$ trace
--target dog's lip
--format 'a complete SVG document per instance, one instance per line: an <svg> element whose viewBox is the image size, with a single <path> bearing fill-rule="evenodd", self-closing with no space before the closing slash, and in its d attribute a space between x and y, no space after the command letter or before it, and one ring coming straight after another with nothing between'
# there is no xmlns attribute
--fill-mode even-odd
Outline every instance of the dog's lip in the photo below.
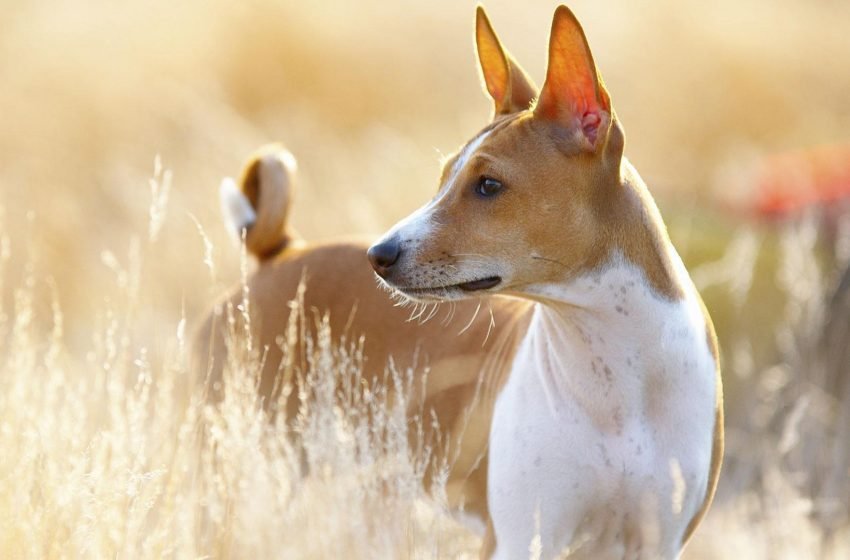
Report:
<svg viewBox="0 0 850 560"><path fill-rule="evenodd" d="M460 284L457 286L465 291L476 291L489 289L498 285L503 280L498 276L493 276Z"/></svg>
<svg viewBox="0 0 850 560"><path fill-rule="evenodd" d="M408 287L400 287L396 286L395 288L402 292L413 293L422 293L446 291L453 289L459 289L463 291L470 292L485 290L495 287L502 282L501 276L491 276L485 278L456 284L435 286L417 287L412 286Z"/></svg>

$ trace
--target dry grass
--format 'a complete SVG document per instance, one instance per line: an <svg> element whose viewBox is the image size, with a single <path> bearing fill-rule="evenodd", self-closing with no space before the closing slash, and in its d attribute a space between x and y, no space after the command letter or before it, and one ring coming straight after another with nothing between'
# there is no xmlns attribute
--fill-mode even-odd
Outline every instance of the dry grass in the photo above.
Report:
<svg viewBox="0 0 850 560"><path fill-rule="evenodd" d="M121 282L125 297L102 310L91 348L82 359L68 351L63 334L64 317L54 301L51 327L41 329L35 320L36 298L51 297L52 281L42 290L30 271L15 293L12 313L0 315L0 411L0 443L6 451L0 459L0 552L4 558L138 558L169 557L341 558L454 557L476 545L446 514L439 491L427 496L421 486L428 454L415 461L408 445L409 405L405 398L414 372L388 369L384 380L362 393L362 341L350 343L334 338L325 318L318 317L315 338L302 326L311 319L296 300L283 364L290 366L295 344L303 345L307 369L294 372L306 379L304 393L293 395L287 384L280 398L298 398L302 405L295 424L269 416L259 400L256 388L262 353L231 320L231 354L224 373L225 390L220 403L209 404L200 385L185 391L189 376L185 319L169 326L169 332L147 342L167 345L158 359L137 338L137 313L144 262L142 258ZM250 318L248 306L226 310Z"/></svg>
<svg viewBox="0 0 850 560"><path fill-rule="evenodd" d="M436 184L438 151L449 152L485 122L488 107L479 91L471 46L472 6L449 2L388 6L373 0L342 6L270 2L87 2L10 0L0 20L0 207L0 476L0 557L451 557L473 555L478 542L445 515L438 496L424 496L418 483L422 468L409 458L400 401L387 405L380 389L371 401L335 405L326 380L336 372L358 373L357 346L338 346L326 331L312 344L314 405L292 438L282 437L285 427L262 416L251 387L257 348L235 353L229 393L221 407L205 407L187 383L188 332L214 296L240 277L239 251L230 248L218 220L215 187L260 143L282 138L299 158L302 180L294 213L295 226L310 240L348 232L380 232L429 197ZM824 329L838 332L827 298L845 261L819 247L811 221L778 232L708 211L715 195L726 196L754 157L778 150L846 140L850 7L842 2L660 0L648 6L623 0L598 4L575 2L629 137L628 153L655 192L719 327L729 401L729 454L718 500L686 558L846 558L850 553L847 525L850 395L847 365L833 359L842 341L823 347ZM542 75L551 3L488 2L490 14L505 43L538 81ZM386 447L359 421L370 414L391 437ZM403 385L410 372L394 372L387 386ZM172 172L157 165L149 182L155 153Z"/></svg>

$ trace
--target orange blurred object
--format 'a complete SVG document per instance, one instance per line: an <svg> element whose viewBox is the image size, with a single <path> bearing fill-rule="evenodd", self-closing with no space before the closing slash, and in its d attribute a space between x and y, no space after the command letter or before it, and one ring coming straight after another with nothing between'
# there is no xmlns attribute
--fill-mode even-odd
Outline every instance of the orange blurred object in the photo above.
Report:
<svg viewBox="0 0 850 560"><path fill-rule="evenodd" d="M840 201L850 200L850 145L828 145L769 156L760 162L759 169L755 176L753 197L749 208L759 216L773 218L783 218L795 216L809 208L816 207L826 208Z"/></svg>

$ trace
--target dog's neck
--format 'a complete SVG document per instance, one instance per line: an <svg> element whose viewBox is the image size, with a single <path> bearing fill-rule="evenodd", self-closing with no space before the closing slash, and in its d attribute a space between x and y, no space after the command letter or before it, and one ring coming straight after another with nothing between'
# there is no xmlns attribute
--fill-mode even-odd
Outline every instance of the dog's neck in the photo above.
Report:
<svg viewBox="0 0 850 560"><path fill-rule="evenodd" d="M680 381L671 378L682 366L671 362L681 359L680 354L667 346L671 341L675 345L676 330L701 321L698 307L690 304L690 300L672 301L655 294L641 269L615 254L604 267L564 284L542 287L533 297L537 301L525 341L524 369L528 375L538 376L547 396L547 404L555 413L569 403L577 403L589 417L594 418L598 428L607 432L621 432L630 418L655 416L666 406L661 395L657 399L646 397L653 394L653 385L678 386Z"/></svg>
<svg viewBox="0 0 850 560"><path fill-rule="evenodd" d="M526 286L521 294L567 316L603 322L606 329L616 331L619 326L626 328L633 323L639 324L652 318L658 303L662 300L673 302L691 297L693 288L686 270L668 237L658 210L643 181L632 165L623 157L620 169L619 201L615 204L616 214L610 218L617 225L602 229L610 236L620 238L622 247L615 241L604 258L588 270L566 271L564 277L553 282ZM643 240L636 244L628 243L637 239Z"/></svg>
<svg viewBox="0 0 850 560"><path fill-rule="evenodd" d="M624 179L624 188L632 189L627 193L638 205L630 219L655 241L650 246L657 252L636 263L615 246L604 262L595 268L556 282L527 287L523 295L537 302L525 343L530 367L547 387L549 406L556 408L565 401L576 401L599 422L600 428L618 430L627 417L661 405L634 396L647 394L646 389L669 372L680 371L680 364L667 363L680 358L680 354L666 345L676 343L676 329L703 328L704 319L685 268L658 221L651 219L657 210L648 195L639 177L626 163L628 173ZM662 293L656 288L659 275L674 289ZM664 270L646 271L647 262Z"/></svg>

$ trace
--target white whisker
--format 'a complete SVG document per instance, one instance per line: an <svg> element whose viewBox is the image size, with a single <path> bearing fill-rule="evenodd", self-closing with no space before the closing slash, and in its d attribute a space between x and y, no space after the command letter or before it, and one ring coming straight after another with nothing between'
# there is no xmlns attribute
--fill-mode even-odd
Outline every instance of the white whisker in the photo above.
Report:
<svg viewBox="0 0 850 560"><path fill-rule="evenodd" d="M444 326L448 326L454 317L457 307L456 301L450 301L450 305L449 310L441 324Z"/></svg>
<svg viewBox="0 0 850 560"><path fill-rule="evenodd" d="M485 338L482 343L482 347L486 344L489 337L491 333L495 327L495 319L491 304L488 301L488 309L490 316L490 320Z"/></svg>
<svg viewBox="0 0 850 560"><path fill-rule="evenodd" d="M438 302L434 303L433 308L429 315L428 315L423 323L425 323L432 319L437 313L438 310L442 302Z"/></svg>
<svg viewBox="0 0 850 560"><path fill-rule="evenodd" d="M472 317L465 327L460 331L459 331L458 335L462 334L471 327L472 324L476 318L481 307L481 301L479 298L478 304L474 313Z"/></svg>

